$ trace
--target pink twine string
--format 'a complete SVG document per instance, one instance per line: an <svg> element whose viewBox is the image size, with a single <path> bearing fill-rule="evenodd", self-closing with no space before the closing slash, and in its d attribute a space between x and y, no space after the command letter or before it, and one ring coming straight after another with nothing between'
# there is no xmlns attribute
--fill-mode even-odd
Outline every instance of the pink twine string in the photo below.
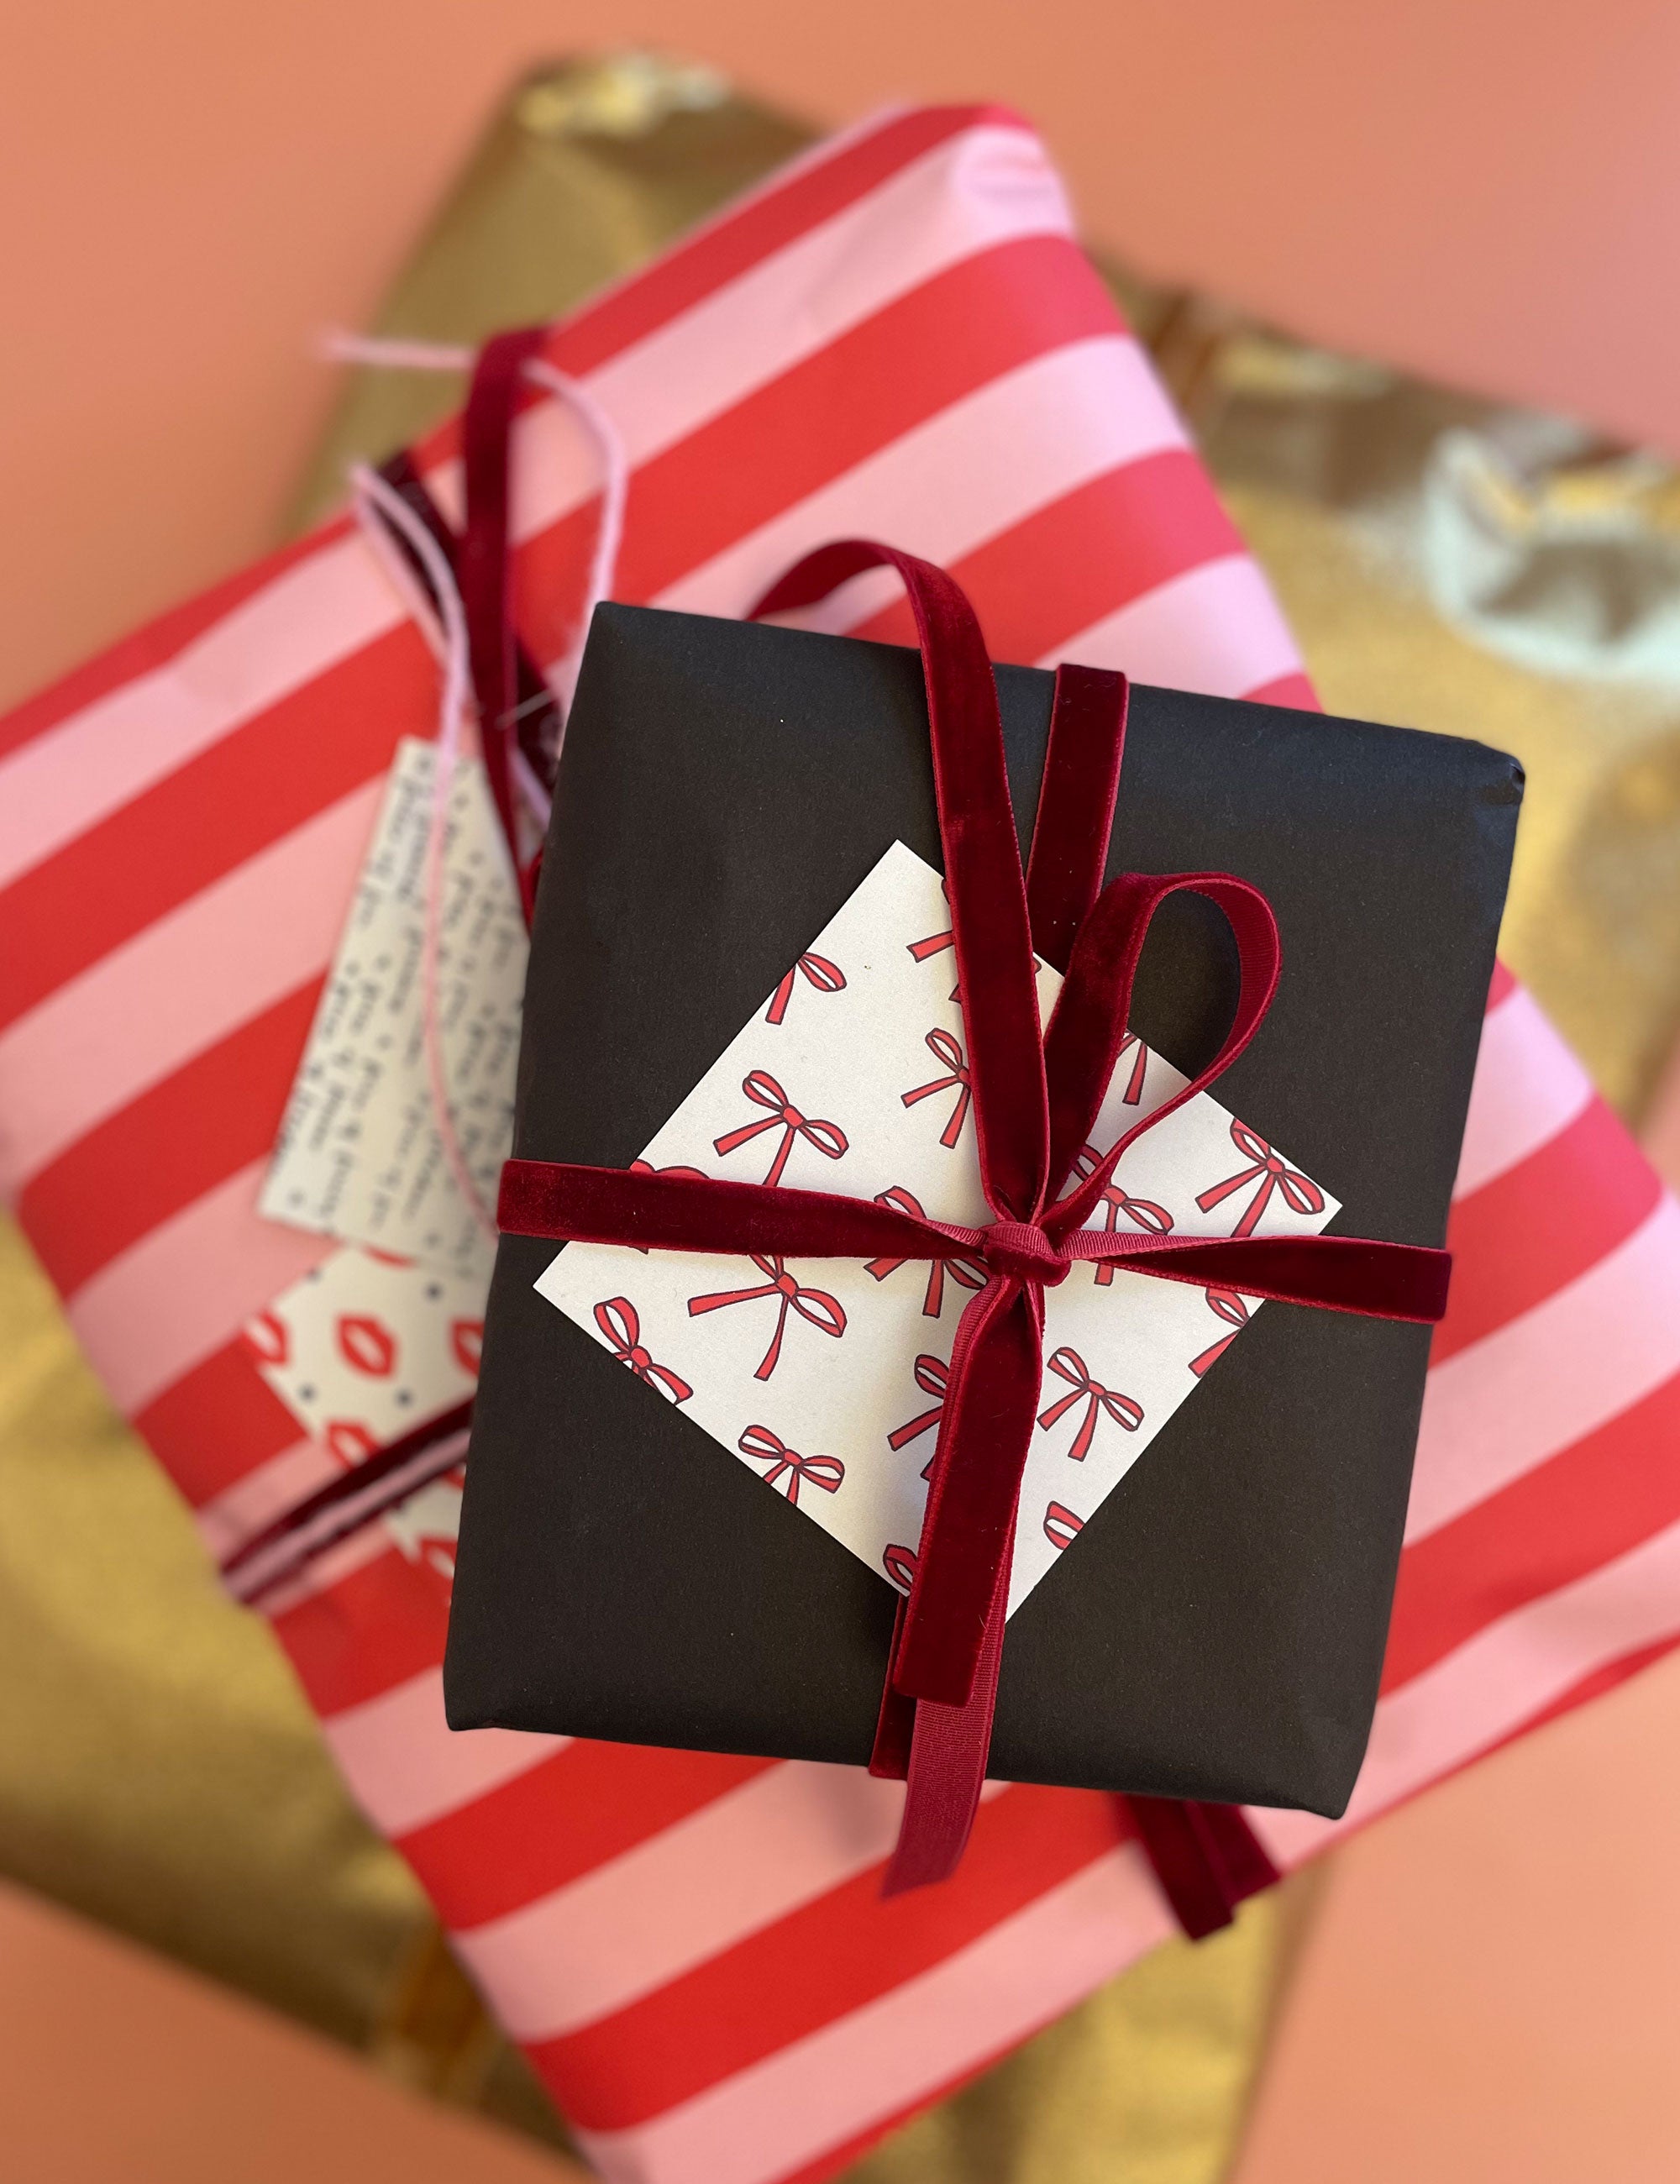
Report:
<svg viewBox="0 0 1680 2184"><path fill-rule="evenodd" d="M358 464L351 472L353 503L359 521L373 538L385 524L398 532L414 554L432 589L442 625L442 676L427 836L423 867L423 926L421 956L421 1005L424 1051L435 1116L450 1174L480 1228L492 1240L497 1233L494 1214L477 1188L456 1132L449 1100L437 1002L445 851L449 797L459 754L464 717L470 691L468 639L465 613L452 568L428 529L390 484L365 465ZM381 566L389 566L389 546L380 552Z"/></svg>
<svg viewBox="0 0 1680 2184"><path fill-rule="evenodd" d="M453 570L426 526L390 484L364 463L351 470L353 510L376 557L440 661L442 674L424 875L421 990L423 1042L431 1095L445 1158L453 1179L481 1231L493 1240L498 1232L493 1212L479 1190L460 1145L450 1105L438 1008L444 868L449 798L460 754L465 717L472 694L467 622ZM629 469L621 441L608 415L579 382L541 360L531 360L526 374L573 410L594 443L602 473L602 504L582 606L573 641L547 680L559 683L557 758L592 614L611 583L622 534ZM328 352L340 359L405 369L458 370L471 369L474 352L437 344L330 335ZM546 833L552 800L516 746L510 767L535 827ZM435 610L391 541L393 531L411 551L431 588Z"/></svg>

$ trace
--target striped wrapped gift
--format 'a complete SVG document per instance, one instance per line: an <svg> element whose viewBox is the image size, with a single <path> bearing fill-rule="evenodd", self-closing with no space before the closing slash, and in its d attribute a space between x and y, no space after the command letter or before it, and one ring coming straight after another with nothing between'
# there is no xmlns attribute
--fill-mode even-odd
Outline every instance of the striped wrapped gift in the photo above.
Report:
<svg viewBox="0 0 1680 2184"><path fill-rule="evenodd" d="M340 521L155 624L0 722L0 1173L94 1363L225 1552L334 1472L269 1391L236 1340L242 1323L331 1248L259 1219L254 1198L398 737L431 733L437 702L433 660L360 534ZM664 2184L759 2184L821 2176L1075 2002L1167 1933L1170 1919L1109 1799L1027 1786L992 1795L954 1882L886 1904L877 1892L901 1791L846 1769L445 1730L439 1688L448 1578L412 1548L416 1522L372 1524L331 1551L272 1615L356 1796L422 1876L466 1961L609 2176ZM1074 243L1065 198L1035 137L1004 112L914 109L832 141L554 331L549 353L617 421L632 470L617 597L732 616L800 551L838 534L886 536L952 569L982 609L994 657L1121 666L1142 680L1303 705L1312 702L1288 633L1139 352ZM1491 996L1450 1240L1459 1259L1452 1312L1437 1340L1383 1697L1351 1823L1627 1675L1680 1635L1680 1215L1523 991L1502 975ZM551 403L522 416L515 454L522 628L537 659L566 653L595 521L589 448ZM826 626L902 640L903 608L865 578L830 603ZM1337 1831L1303 1815L1255 1816L1282 1864L1308 1857ZM416 457L442 506L459 510L455 440L447 430Z"/></svg>

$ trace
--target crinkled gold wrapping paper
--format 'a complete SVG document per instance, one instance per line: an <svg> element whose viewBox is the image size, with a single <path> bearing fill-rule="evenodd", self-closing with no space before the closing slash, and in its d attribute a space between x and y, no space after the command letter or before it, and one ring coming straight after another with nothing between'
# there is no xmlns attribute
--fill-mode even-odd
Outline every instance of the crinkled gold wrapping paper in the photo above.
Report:
<svg viewBox="0 0 1680 2184"><path fill-rule="evenodd" d="M1335 710L1470 734L1518 752L1531 777L1505 947L1616 1101L1636 1113L1680 1022L1680 497L1668 472L1562 427L1290 344L1207 303L1121 284L1128 309L1190 418L1236 515L1277 585L1326 700ZM354 1815L266 1627L220 1597L186 1516L148 1457L104 1403L22 1241L8 1228L0 1243L0 1869L358 2045L387 2070L559 2140L559 2130L526 2069L487 2022L404 1866ZM548 71L518 87L382 312L378 331L453 342L563 310L798 148L808 132L735 98L709 71L634 59ZM861 2184L1215 2184L1233 2148L1290 1935L1311 1892L1306 1878L1202 1947L1170 1946L864 2161ZM335 500L350 455L382 457L458 403L458 382L359 370L295 511L300 526Z"/></svg>

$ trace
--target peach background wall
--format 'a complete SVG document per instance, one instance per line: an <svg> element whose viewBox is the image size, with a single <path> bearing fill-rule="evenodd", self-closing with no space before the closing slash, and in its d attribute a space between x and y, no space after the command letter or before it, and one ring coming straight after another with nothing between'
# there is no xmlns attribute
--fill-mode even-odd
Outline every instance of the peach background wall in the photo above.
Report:
<svg viewBox="0 0 1680 2184"><path fill-rule="evenodd" d="M514 70L582 46L659 42L709 59L817 120L844 120L886 97L1006 97L1037 117L1071 176L1091 234L1150 271L1200 281L1315 335L1482 387L1567 408L1679 451L1680 8L1654 0L0 0L0 702L265 544L331 391L308 347L315 329L368 311ZM1357 1844L1341 1863L1260 2110L1244 2184L1653 2179L1680 2173L1680 2136L1671 2094L1680 1897L1661 1880L1680 1778L1680 1673L1671 1668L1507 1756Z"/></svg>
<svg viewBox="0 0 1680 2184"><path fill-rule="evenodd" d="M513 68L581 46L658 41L704 56L820 120L846 118L887 97L1009 97L1047 129L1095 235L1152 270L1194 277L1325 337L1467 381L1591 413L1611 428L1680 445L1680 286L1672 278L1680 206L1680 8L1654 0L294 0L244 6L197 0L0 0L0 702L261 544L327 401L326 376L305 351L312 329L367 309Z"/></svg>

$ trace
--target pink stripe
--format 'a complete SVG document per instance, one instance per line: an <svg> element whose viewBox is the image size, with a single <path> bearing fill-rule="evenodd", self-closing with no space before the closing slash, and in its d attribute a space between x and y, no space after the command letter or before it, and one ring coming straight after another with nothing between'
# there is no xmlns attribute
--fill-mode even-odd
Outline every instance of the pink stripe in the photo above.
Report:
<svg viewBox="0 0 1680 2184"><path fill-rule="evenodd" d="M397 1557L398 1551L391 1532L382 1524L371 1522L315 1557L297 1574L264 1594L258 1606L261 1613L271 1620L310 1600L328 1596L337 1585L385 1556Z"/></svg>
<svg viewBox="0 0 1680 2184"><path fill-rule="evenodd" d="M322 1723L325 1736L359 1805L381 1832L395 1839L468 1803L556 1756L570 1739L493 1729L452 1732L445 1721L441 1669L431 1669L375 1698L328 1718Z"/></svg>
<svg viewBox="0 0 1680 2184"><path fill-rule="evenodd" d="M117 949L17 1022L0 1040L0 1189L15 1190L71 1144L191 1059L326 968L335 946L385 786L381 779L357 789Z"/></svg>
<svg viewBox="0 0 1680 2184"><path fill-rule="evenodd" d="M342 1467L320 1440L305 1437L256 1468L195 1511L195 1520L209 1553L220 1562L287 1509L292 1507L340 1473Z"/></svg>
<svg viewBox="0 0 1680 2184"><path fill-rule="evenodd" d="M902 1785L874 1780L860 1769L790 1761L753 1779L648 1841L531 1905L454 1938L457 1952L493 1999L499 2020L515 2039L531 2041L557 2037L620 2009L887 1856L896 1835L904 1796Z"/></svg>
<svg viewBox="0 0 1680 2184"><path fill-rule="evenodd" d="M470 1429L462 1426L410 1452L395 1469L380 1474L370 1463L341 1477L337 1499L302 1519L294 1512L285 1530L242 1556L235 1568L222 1569L225 1586L233 1598L246 1604L258 1602L294 1579L335 1545L381 1519L408 1553L418 1554L418 1546L404 1529L410 1506L465 1458Z"/></svg>
<svg viewBox="0 0 1680 2184"><path fill-rule="evenodd" d="M1139 682L1232 698L1300 667L1298 653L1263 575L1247 555L1231 555L1175 577L1062 644L1040 665L1053 666L1064 658L1122 671Z"/></svg>
<svg viewBox="0 0 1680 2184"><path fill-rule="evenodd" d="M1267 1811L1251 1814L1281 1863L1299 1864L1335 1838L1512 1735L1595 1671L1680 1631L1680 1526L1677 1524L1593 1573L1495 1622L1378 1706L1371 1744L1348 1813L1339 1823L1302 1814Z"/></svg>
<svg viewBox="0 0 1680 2184"><path fill-rule="evenodd" d="M247 600L164 666L121 688L29 744L0 766L0 888L226 735L240 721L264 710L403 621L407 610L358 536L335 539Z"/></svg>
<svg viewBox="0 0 1680 2184"><path fill-rule="evenodd" d="M152 1231L85 1284L69 1304L69 1318L89 1359L116 1405L131 1417L209 1355L235 1338L250 1316L338 1247L334 1240L261 1219L255 1209L266 1162L251 1164Z"/></svg>
<svg viewBox="0 0 1680 2184"><path fill-rule="evenodd" d="M1485 1017L1454 1196L1465 1198L1540 1150L1577 1117L1594 1095L1589 1078L1526 989L1516 986Z"/></svg>
<svg viewBox="0 0 1680 2184"><path fill-rule="evenodd" d="M647 2124L620 2132L578 2135L590 2162L612 2184L770 2184L937 2090L981 2060L1000 2053L1063 2013L1168 1936L1171 1923L1136 1845L1126 1845L1104 1856L937 1965Z"/></svg>
<svg viewBox="0 0 1680 2184"><path fill-rule="evenodd" d="M587 383L619 424L632 462L642 463L941 270L993 242L1024 235L1071 232L1065 200L1040 146L1022 131L982 126L948 142L594 371ZM256 594L162 669L86 708L0 766L0 886L264 710L305 685L403 619L406 611L373 557L355 537L336 540ZM519 535L529 538L584 504L598 488L595 460L571 419L552 402L534 407L520 423L515 470ZM441 465L429 476L446 508L459 503L457 465Z"/></svg>
<svg viewBox="0 0 1680 2184"><path fill-rule="evenodd" d="M657 604L681 611L725 616L740 615L778 574L812 546L867 525L872 532L943 564L952 563L1045 504L1118 466L1185 443L1183 431L1135 342L1117 335L1076 342L1008 372L945 409L660 593ZM846 610L830 626L854 624L895 590L890 578L848 592Z"/></svg>
<svg viewBox="0 0 1680 2184"><path fill-rule="evenodd" d="M1680 1205L1666 1195L1634 1234L1589 1271L1517 1318L1448 1358L1427 1376L1406 1534L1408 1543L1427 1535L1638 1401L1680 1370Z"/></svg>

